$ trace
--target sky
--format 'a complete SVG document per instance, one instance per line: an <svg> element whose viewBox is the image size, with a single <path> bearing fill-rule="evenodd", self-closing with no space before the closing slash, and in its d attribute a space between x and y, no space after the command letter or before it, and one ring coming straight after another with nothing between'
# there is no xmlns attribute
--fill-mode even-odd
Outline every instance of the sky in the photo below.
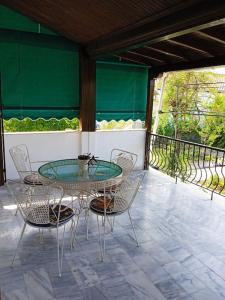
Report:
<svg viewBox="0 0 225 300"><path fill-rule="evenodd" d="M215 72L213 73L220 74L225 74L225 66L219 66L221 67L206 68L202 69L203 72L203 70L206 71L204 70Z"/></svg>

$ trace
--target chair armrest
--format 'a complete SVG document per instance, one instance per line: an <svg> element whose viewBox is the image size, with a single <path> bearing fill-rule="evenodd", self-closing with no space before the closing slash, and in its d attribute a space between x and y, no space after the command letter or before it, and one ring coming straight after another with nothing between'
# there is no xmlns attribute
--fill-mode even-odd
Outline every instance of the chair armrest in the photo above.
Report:
<svg viewBox="0 0 225 300"><path fill-rule="evenodd" d="M44 163L53 162L51 161L47 160L49 161L31 161L31 164L40 163Z"/></svg>
<svg viewBox="0 0 225 300"><path fill-rule="evenodd" d="M41 166L46 163L50 162L52 161L31 161L30 164L31 162L31 167L32 171L37 171L37 169Z"/></svg>

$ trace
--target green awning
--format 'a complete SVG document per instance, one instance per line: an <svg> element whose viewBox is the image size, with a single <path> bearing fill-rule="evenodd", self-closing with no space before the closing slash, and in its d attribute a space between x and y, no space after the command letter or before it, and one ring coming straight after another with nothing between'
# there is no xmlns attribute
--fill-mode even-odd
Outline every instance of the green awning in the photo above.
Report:
<svg viewBox="0 0 225 300"><path fill-rule="evenodd" d="M1 89L4 119L8 119L14 117L21 119L28 117L35 119L40 117L47 118L61 118L65 117L72 118L79 116L79 58L78 51L75 45L66 39L59 36L39 24L20 14L0 5L0 57ZM98 62L96 73L96 118L98 121L105 120L112 120L145 119L147 84L147 68L142 66L119 63Z"/></svg>
<svg viewBox="0 0 225 300"><path fill-rule="evenodd" d="M148 72L146 67L131 65L120 63L115 63L97 62L96 79L96 118L98 121L105 120L125 120L132 119L134 120L139 119L144 120L145 118L146 107L147 87Z"/></svg>
<svg viewBox="0 0 225 300"><path fill-rule="evenodd" d="M32 118L30 119L34 120L38 118L43 118L47 120L53 118L60 119L65 118L72 119L75 117L79 117L79 108L75 109L67 108L69 109L62 108L58 108L56 109L52 108L48 109L45 107L44 109L38 108L34 109L30 109L18 108L4 109L3 114L4 119L9 119L14 118L22 120L23 119L27 117Z"/></svg>
<svg viewBox="0 0 225 300"><path fill-rule="evenodd" d="M65 117L72 118L79 116L79 56L77 48L73 43L62 37L50 34L47 29L43 31L49 34L39 34L37 30L40 26L36 23L21 15L0 5L0 61L1 83L1 90L3 109L3 117L7 119L13 117L21 118L30 117L35 119L39 117L48 118L61 118Z"/></svg>
<svg viewBox="0 0 225 300"><path fill-rule="evenodd" d="M9 118L15 115L23 117L29 116L34 118L43 117L64 117L69 116L73 117L78 116L79 110L79 58L77 49L70 43L59 37L49 36L35 36L38 34L30 34L12 31L8 35L4 32L0 32L0 39L1 43L0 54L0 63L3 107L8 112L4 114L4 118ZM75 116L73 114L76 109ZM12 109L12 114L9 113ZM46 113L45 108L48 110Z"/></svg>

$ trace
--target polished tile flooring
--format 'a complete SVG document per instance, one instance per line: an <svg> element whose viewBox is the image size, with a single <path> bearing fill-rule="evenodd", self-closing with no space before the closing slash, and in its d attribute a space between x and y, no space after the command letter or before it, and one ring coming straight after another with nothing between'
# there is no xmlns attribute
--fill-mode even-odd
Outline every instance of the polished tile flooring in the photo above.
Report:
<svg viewBox="0 0 225 300"><path fill-rule="evenodd" d="M99 261L98 239L96 217L92 215L90 221L90 233L89 240L85 240L85 223L83 218L79 224L76 246L72 252L69 247L69 226L67 229L62 278L58 277L57 268L56 245L56 238L54 230L44 232L44 243L40 244L37 230L27 227L14 268L9 267L23 223L19 215L15 216L14 204L4 188L0 188L0 275L1 299L14 300L86 299L115 299L119 300L146 299L213 300L225 298L225 198L216 197L211 202L210 195L194 186L181 183L175 184L173 179L155 170L150 170L145 176L143 184L139 191L131 211L141 247L137 247L132 239L132 233L128 218L125 214L116 219L114 234L108 233L106 237L106 254L104 263Z"/></svg>

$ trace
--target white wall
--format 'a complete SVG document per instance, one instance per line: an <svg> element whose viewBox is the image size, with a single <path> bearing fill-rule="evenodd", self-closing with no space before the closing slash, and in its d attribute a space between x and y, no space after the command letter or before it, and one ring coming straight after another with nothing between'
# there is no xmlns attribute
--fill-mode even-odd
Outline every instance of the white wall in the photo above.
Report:
<svg viewBox="0 0 225 300"><path fill-rule="evenodd" d="M9 133L5 133L5 143L6 165L7 178L17 178L18 176L9 153L9 148L15 145L22 144L26 144L30 154L31 161L45 161L56 160L66 158L75 158L82 153L90 153L102 159L109 160L111 150L114 148L120 148L138 154L138 159L136 167L138 169L142 169L144 164L145 131L146 130L141 129L139 130L118 130L108 131L84 132L77 131L51 132Z"/></svg>
<svg viewBox="0 0 225 300"><path fill-rule="evenodd" d="M6 166L6 173L7 178L15 178L18 176L9 153L9 148L15 145L22 144L26 144L28 148L30 156L30 161L45 161L56 160L64 158L70 158L77 157L78 153L80 153L80 132L74 131L66 131L64 132L47 132L13 133L5 133L5 144ZM35 166L38 167L38 165Z"/></svg>
<svg viewBox="0 0 225 300"><path fill-rule="evenodd" d="M145 130L120 130L116 131L97 131L93 133L89 133L89 141L91 152L96 154L95 155L102 159L106 160L110 160L111 149L116 148L122 149L138 154L138 160L136 166L137 169L143 169L144 161L145 136Z"/></svg>

